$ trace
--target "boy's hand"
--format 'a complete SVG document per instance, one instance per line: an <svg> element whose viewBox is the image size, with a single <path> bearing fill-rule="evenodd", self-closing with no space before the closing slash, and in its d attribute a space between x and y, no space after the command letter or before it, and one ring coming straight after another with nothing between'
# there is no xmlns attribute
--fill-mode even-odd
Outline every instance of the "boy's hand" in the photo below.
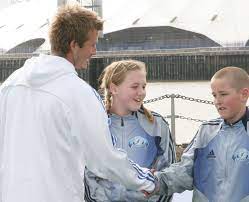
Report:
<svg viewBox="0 0 249 202"><path fill-rule="evenodd" d="M150 169L150 171L154 176L154 174L156 171L156 169L152 169L154 168Z"/></svg>
<svg viewBox="0 0 249 202"><path fill-rule="evenodd" d="M152 197L150 196L157 194L155 193L159 192L160 187L160 183L158 181L156 177L155 178L155 187L154 191L150 193L144 190L142 190L142 192L146 198ZM153 175L155 175L153 174L157 171L154 169L152 169L150 170Z"/></svg>
<svg viewBox="0 0 249 202"><path fill-rule="evenodd" d="M144 195L144 197L149 198L151 195L152 197L152 194L154 191L151 193L150 193L146 191L142 190L142 192Z"/></svg>

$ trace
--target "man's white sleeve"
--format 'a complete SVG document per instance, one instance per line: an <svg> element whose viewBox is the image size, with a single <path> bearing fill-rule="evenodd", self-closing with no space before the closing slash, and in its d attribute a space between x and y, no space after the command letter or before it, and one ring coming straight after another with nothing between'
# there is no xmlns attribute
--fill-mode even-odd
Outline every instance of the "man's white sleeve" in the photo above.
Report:
<svg viewBox="0 0 249 202"><path fill-rule="evenodd" d="M116 150L113 146L108 124L108 118L103 106L102 105L100 100L92 94L88 98L87 103L81 104L77 110L77 117L72 120L73 122L77 124L75 128L79 128L79 130L74 134L78 134L77 138L81 148L84 148L84 156L86 163L87 168L100 177L103 178L118 182L124 185L128 188L134 190L145 190L149 192L153 191L155 186L154 183L154 177L148 169L142 168L135 164L132 165L128 159L126 153Z"/></svg>

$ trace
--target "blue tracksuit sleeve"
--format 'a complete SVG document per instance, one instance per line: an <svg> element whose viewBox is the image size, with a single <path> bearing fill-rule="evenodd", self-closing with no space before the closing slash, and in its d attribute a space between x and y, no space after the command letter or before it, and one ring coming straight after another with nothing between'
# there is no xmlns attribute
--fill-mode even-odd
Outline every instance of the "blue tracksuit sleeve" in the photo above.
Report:
<svg viewBox="0 0 249 202"><path fill-rule="evenodd" d="M140 111L137 118L132 116L123 118L124 126L120 127L120 117L111 116L111 126L110 128L115 137L115 147L124 149L128 153L128 157L133 161L144 167L152 168L159 170L167 167L176 160L175 149L167 122L158 114L153 113L155 120L153 124L148 122L145 116ZM165 195L154 196L149 199L144 197L144 195L140 192L127 189L121 184L102 179L96 176L88 170L86 170L85 177L86 181L85 185L87 190L85 191L87 198L91 198L97 201L130 201L148 201L146 202L163 201L168 202L173 197ZM134 167L137 164L132 163Z"/></svg>
<svg viewBox="0 0 249 202"><path fill-rule="evenodd" d="M160 194L171 194L175 192L179 193L185 190L189 190L193 189L193 196L192 201L195 202L213 201L211 202L244 201L249 201L248 171L249 167L249 137L248 128L249 112L247 110L243 117L234 124L229 124L221 118L213 119L202 124L196 136L189 146L184 152L182 156L181 162L172 165L168 168L156 173L156 175L160 184Z"/></svg>
<svg viewBox="0 0 249 202"><path fill-rule="evenodd" d="M154 169L158 171L159 171L167 167L171 164L176 162L176 154L175 145L172 138L170 130L166 121L162 116L160 120L161 135L162 133L160 140L160 148L162 149L160 154L160 150L158 155L157 160L153 166Z"/></svg>
<svg viewBox="0 0 249 202"><path fill-rule="evenodd" d="M185 150L181 158L181 161L177 163L172 164L170 167L166 168L163 170L155 173L155 174L159 181L160 185L160 194L166 193L166 194L170 195L176 192L180 193L186 190L192 190L193 188L193 174L194 156L195 150L200 141L200 132L197 132L197 134L193 139L189 145Z"/></svg>

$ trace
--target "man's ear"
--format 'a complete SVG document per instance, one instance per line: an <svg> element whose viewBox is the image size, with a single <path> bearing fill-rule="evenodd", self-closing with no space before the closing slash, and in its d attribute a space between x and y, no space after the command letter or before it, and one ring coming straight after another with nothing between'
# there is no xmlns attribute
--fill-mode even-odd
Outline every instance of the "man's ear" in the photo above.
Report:
<svg viewBox="0 0 249 202"><path fill-rule="evenodd" d="M76 43L75 40L72 40L69 45L71 51L74 52L77 45L77 41Z"/></svg>
<svg viewBox="0 0 249 202"><path fill-rule="evenodd" d="M117 85L115 85L115 84L111 82L110 85L109 89L112 95L118 94L117 93Z"/></svg>
<svg viewBox="0 0 249 202"><path fill-rule="evenodd" d="M68 52L66 54L66 59L70 61L74 66L75 64L75 58L74 60L75 54L77 51L76 46L77 48L77 42L76 44L75 40L74 40L70 42Z"/></svg>

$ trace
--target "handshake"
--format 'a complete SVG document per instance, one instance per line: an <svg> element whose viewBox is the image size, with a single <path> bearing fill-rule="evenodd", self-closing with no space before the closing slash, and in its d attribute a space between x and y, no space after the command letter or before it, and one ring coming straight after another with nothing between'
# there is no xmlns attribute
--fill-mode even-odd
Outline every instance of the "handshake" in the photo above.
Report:
<svg viewBox="0 0 249 202"><path fill-rule="evenodd" d="M151 169L150 171L154 177L155 181L154 180L155 187L153 191L152 192L148 192L144 190L142 190L142 192L146 198L148 198L159 193L160 188L160 184L157 177L155 175L156 170L155 169Z"/></svg>

